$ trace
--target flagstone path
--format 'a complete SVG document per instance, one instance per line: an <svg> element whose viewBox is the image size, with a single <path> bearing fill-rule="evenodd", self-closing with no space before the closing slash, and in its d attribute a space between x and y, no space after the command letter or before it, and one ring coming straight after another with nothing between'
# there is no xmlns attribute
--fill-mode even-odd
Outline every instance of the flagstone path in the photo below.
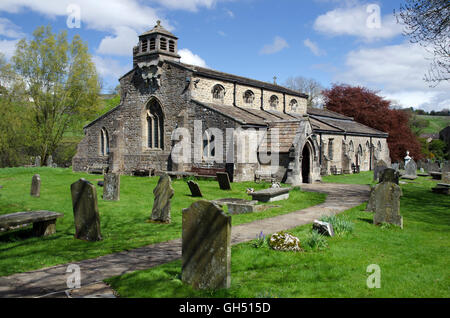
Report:
<svg viewBox="0 0 450 318"><path fill-rule="evenodd" d="M33 271L0 277L0 297L114 297L112 290L101 281L107 278L163 264L181 258L181 239L177 239L166 242L159 243L131 250L76 262L70 264L77 264L80 268L82 289L67 290L67 278L72 272L66 273L69 264L58 265ZM305 191L328 193L326 201L321 204L301 210L232 227L232 245L255 239L261 231L266 235L310 223L322 216L336 214L357 206L368 200L370 188L365 185L333 184L329 183L320 183L316 184L304 184L300 187Z"/></svg>

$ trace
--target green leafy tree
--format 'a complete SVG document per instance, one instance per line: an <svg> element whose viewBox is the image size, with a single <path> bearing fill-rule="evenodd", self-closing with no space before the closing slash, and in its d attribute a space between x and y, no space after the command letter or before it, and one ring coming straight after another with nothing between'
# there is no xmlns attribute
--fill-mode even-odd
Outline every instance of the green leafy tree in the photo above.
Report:
<svg viewBox="0 0 450 318"><path fill-rule="evenodd" d="M70 44L67 39L67 33L64 31L57 34L52 33L51 27L38 27L33 34L34 38L29 41L25 39L20 40L17 46L15 54L12 59L16 71L25 83L26 93L32 102L33 125L36 133L34 140L44 164L48 156L53 153L60 143L65 132L73 125L77 125L97 112L100 85L96 69L87 46L76 34Z"/></svg>
<svg viewBox="0 0 450 318"><path fill-rule="evenodd" d="M440 160L445 158L446 150L446 145L444 141L440 140L432 140L429 145L429 149L431 153L433 153L435 158Z"/></svg>

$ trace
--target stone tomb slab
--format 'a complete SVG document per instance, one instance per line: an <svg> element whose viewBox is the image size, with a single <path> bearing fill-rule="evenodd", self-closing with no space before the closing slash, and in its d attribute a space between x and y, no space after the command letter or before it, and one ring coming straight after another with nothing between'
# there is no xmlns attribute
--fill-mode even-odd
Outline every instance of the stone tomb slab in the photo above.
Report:
<svg viewBox="0 0 450 318"><path fill-rule="evenodd" d="M56 219L65 216L61 213L44 210L38 210L40 211L35 211L19 212L3 215L0 216L0 227L3 231L7 231L25 225L33 223L33 236L46 236L54 234L56 231Z"/></svg>
<svg viewBox="0 0 450 318"><path fill-rule="evenodd" d="M223 172L217 172L216 175L219 186L221 190L231 190L231 186L230 181L228 174L229 173Z"/></svg>
<svg viewBox="0 0 450 318"><path fill-rule="evenodd" d="M214 289L229 288L231 283L231 216L226 214L219 206L209 201L203 200L196 201L188 208L182 210L182 281L187 284L191 285L194 289Z"/></svg>
<svg viewBox="0 0 450 318"><path fill-rule="evenodd" d="M288 188L270 188L258 191L249 194L251 195L253 200L256 200L262 202L271 202L290 199L289 198L289 192L291 189L290 187Z"/></svg>

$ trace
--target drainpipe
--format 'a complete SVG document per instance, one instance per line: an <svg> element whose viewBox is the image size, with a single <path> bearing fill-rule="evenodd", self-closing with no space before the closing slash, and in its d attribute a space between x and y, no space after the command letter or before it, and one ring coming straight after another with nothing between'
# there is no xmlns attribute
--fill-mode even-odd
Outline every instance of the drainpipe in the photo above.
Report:
<svg viewBox="0 0 450 318"><path fill-rule="evenodd" d="M236 82L232 83L234 84L233 99L233 106L237 106L236 103Z"/></svg>
<svg viewBox="0 0 450 318"><path fill-rule="evenodd" d="M264 105L262 104L264 104L263 100L264 102L263 94L263 90L261 87L261 109L264 110Z"/></svg>
<svg viewBox="0 0 450 318"><path fill-rule="evenodd" d="M372 137L370 137L370 146L369 144L370 152L370 171L372 171L372 160L373 152L372 141Z"/></svg>
<svg viewBox="0 0 450 318"><path fill-rule="evenodd" d="M283 95L283 113L286 113L286 96L284 92Z"/></svg>
<svg viewBox="0 0 450 318"><path fill-rule="evenodd" d="M323 145L322 138L322 133L319 133L320 139L319 154L319 164L322 165L322 149Z"/></svg>

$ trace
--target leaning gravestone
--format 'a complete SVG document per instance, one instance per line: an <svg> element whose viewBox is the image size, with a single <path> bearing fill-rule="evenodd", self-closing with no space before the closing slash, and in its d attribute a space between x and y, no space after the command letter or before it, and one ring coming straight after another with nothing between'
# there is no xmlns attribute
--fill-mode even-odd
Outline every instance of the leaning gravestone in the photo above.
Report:
<svg viewBox="0 0 450 318"><path fill-rule="evenodd" d="M35 174L32 178L31 188L30 195L36 197L40 197L40 193L41 181L40 176L39 174Z"/></svg>
<svg viewBox="0 0 450 318"><path fill-rule="evenodd" d="M203 200L196 201L188 208L183 210L182 215L182 281L193 286L196 289L212 289L229 288L231 280L230 272L231 270L231 216L225 214L219 206L211 202Z"/></svg>
<svg viewBox="0 0 450 318"><path fill-rule="evenodd" d="M374 179L372 180L378 180L383 171L388 167L386 163L382 160L378 160L374 169Z"/></svg>
<svg viewBox="0 0 450 318"><path fill-rule="evenodd" d="M154 197L155 197L150 220L154 222L170 223L171 219L170 215L171 203L170 201L174 194L174 190L171 185L171 179L169 175L164 172L160 177L157 185L153 191Z"/></svg>
<svg viewBox="0 0 450 318"><path fill-rule="evenodd" d="M327 236L333 236L335 235L333 227L331 223L314 220L313 225L313 230L317 231L320 234Z"/></svg>
<svg viewBox="0 0 450 318"><path fill-rule="evenodd" d="M217 172L216 175L219 186L221 190L231 190L231 186L229 178L228 173L224 172Z"/></svg>
<svg viewBox="0 0 450 318"><path fill-rule="evenodd" d="M97 202L97 195L95 186L85 179L81 179L71 185L71 190L75 229L75 238L90 241L97 241L102 240L100 229L100 220Z"/></svg>
<svg viewBox="0 0 450 318"><path fill-rule="evenodd" d="M113 201L118 201L120 197L120 175L113 173L108 173L104 175L103 192L103 198L104 200Z"/></svg>
<svg viewBox="0 0 450 318"><path fill-rule="evenodd" d="M198 184L196 182L189 180L187 183L191 192L192 197L202 197L202 194Z"/></svg>
<svg viewBox="0 0 450 318"><path fill-rule="evenodd" d="M398 185L388 179L392 178L392 173L386 170L393 170L387 168L383 174L383 182L375 186L375 188L373 191L373 211L375 212L373 222L376 225L383 223L389 223L397 225L403 228L403 220L400 214L400 198L402 194L401 188Z"/></svg>

